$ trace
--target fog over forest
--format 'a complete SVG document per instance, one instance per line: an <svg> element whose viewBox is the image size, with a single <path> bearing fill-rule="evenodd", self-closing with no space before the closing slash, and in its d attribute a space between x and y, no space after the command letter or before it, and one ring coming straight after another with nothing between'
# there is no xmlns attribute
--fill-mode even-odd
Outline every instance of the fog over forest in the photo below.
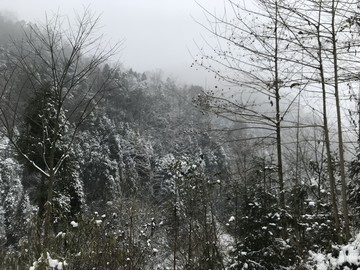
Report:
<svg viewBox="0 0 360 270"><path fill-rule="evenodd" d="M0 270L80 270L84 269L135 270L239 270L248 269L293 270L360 269L360 89L359 76L360 22L358 0L313 0L191 1L98 1L27 1L14 0L0 3Z"/></svg>
<svg viewBox="0 0 360 270"><path fill-rule="evenodd" d="M110 1L106 4L97 0L80 0L74 1L68 0L56 1L36 0L29 2L21 0L4 0L0 5L1 12L11 18L34 22L45 20L45 14L50 15L57 12L73 16L74 12L81 12L85 6L101 15L100 30L107 37L110 42L125 41L124 45L113 60L118 60L127 67L141 72L161 70L181 83L191 83L203 85L212 81L213 76L209 76L207 72L199 70L195 72L190 66L193 54L197 52L196 43L202 44L202 37L211 37L198 22L205 22L199 4L205 6L211 10L223 10L223 2L216 0L201 0L197 2L193 0L173 1L162 0L150 1L145 0L127 1Z"/></svg>

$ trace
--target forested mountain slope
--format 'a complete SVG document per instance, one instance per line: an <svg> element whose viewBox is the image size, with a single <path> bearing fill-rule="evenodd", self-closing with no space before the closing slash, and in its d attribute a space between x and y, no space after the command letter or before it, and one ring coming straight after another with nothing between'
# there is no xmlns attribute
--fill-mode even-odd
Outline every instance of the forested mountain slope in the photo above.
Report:
<svg viewBox="0 0 360 270"><path fill-rule="evenodd" d="M87 55L78 50L77 44L84 45L83 40L69 34L64 42L63 33L57 28L41 28L45 35L32 25L13 23L0 19L0 28L23 37L11 43L0 42L1 129L0 154L0 259L3 263L0 269L236 269L310 269L321 259L321 263L336 267L347 262L344 247L335 246L338 236L331 212L323 146L319 140L307 140L302 144L301 179L294 179L294 149L285 149L284 173L286 208L282 207L279 198L278 170L274 158L274 140L266 134L247 131L248 121L234 121L211 114L212 102L201 87L180 85L160 72L138 73L132 70L113 65L106 55ZM357 177L357 162L352 163L353 179ZM315 252L333 253L333 257L322 257ZM92 18L85 16L85 32L87 22L91 26ZM350 189L356 194L357 186L354 180ZM321 131L314 129L312 136L321 136ZM358 201L354 195L353 204L355 209Z"/></svg>

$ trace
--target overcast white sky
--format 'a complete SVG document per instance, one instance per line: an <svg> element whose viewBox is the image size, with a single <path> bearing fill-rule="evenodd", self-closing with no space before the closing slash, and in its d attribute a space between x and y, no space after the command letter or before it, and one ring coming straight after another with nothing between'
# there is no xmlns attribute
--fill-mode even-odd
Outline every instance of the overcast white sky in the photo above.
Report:
<svg viewBox="0 0 360 270"><path fill-rule="evenodd" d="M125 40L124 47L121 53L120 60L126 67L130 67L139 72L160 69L180 82L200 84L205 87L205 82L209 80L206 72L197 71L190 67L192 60L189 50L195 55L197 51L193 40L202 43L201 35L210 36L193 18L202 21L204 17L201 9L194 0L30 0L0 0L0 11L13 13L17 18L27 21L40 21L44 19L46 12L57 11L62 14L73 15L74 10L81 11L85 7L89 6L92 11L102 14L103 33L113 42ZM210 11L223 10L224 0L197 0Z"/></svg>

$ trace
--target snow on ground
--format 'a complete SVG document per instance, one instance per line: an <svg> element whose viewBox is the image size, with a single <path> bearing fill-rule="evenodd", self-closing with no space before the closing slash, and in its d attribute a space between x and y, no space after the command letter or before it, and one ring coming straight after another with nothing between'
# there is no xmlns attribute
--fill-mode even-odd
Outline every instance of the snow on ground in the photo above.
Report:
<svg viewBox="0 0 360 270"><path fill-rule="evenodd" d="M311 251L309 252L310 256L310 261L314 263L313 269L321 270L336 269L339 267L346 265L357 266L360 268L360 232L356 237L354 241L347 244L339 247L334 247L339 249L339 257L333 257L331 253L327 254L317 253ZM348 268L343 268L346 269Z"/></svg>
<svg viewBox="0 0 360 270"><path fill-rule="evenodd" d="M359 258L360 250L360 233L356 236L355 240L347 245L342 246L339 255L337 262L337 266L344 265L342 264L347 263L355 265L360 265L360 256Z"/></svg>
<svg viewBox="0 0 360 270"><path fill-rule="evenodd" d="M328 256L320 253L316 253L311 251L309 252L310 254L311 259L315 264L315 265L314 269L321 270L326 270L330 269L331 264L330 263Z"/></svg>
<svg viewBox="0 0 360 270"><path fill-rule="evenodd" d="M224 264L227 265L231 262L231 257L229 253L233 251L235 246L235 239L228 233L226 231L220 224L216 219L216 225L218 233L219 248L224 260ZM229 222L233 222L235 221L235 217L231 216L229 219Z"/></svg>

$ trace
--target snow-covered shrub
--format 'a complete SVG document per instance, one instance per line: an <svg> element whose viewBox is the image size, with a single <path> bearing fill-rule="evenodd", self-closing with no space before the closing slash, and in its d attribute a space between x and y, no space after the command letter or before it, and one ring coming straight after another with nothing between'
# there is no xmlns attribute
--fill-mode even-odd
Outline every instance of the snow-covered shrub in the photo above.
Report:
<svg viewBox="0 0 360 270"><path fill-rule="evenodd" d="M50 236L48 244L48 255L44 257L39 235L39 225L40 221L36 215L28 225L28 234L22 238L18 245L18 249L12 251L0 249L0 269L61 270L116 269L154 269L153 264L159 261L157 258L159 237L158 230L160 221L149 207L133 199L125 201L107 201L107 208L91 214L78 216L68 220L58 220L55 233Z"/></svg>
<svg viewBox="0 0 360 270"><path fill-rule="evenodd" d="M233 253L232 252L233 260L229 269L233 270L248 269L283 269L290 266L295 265L298 259L295 248L291 245L289 241L283 239L283 235L284 231L283 227L288 221L289 217L285 212L278 208L272 195L265 192L258 192L254 195L253 200L249 200L247 205L244 205L243 216L237 222L239 235L238 236L239 240Z"/></svg>

